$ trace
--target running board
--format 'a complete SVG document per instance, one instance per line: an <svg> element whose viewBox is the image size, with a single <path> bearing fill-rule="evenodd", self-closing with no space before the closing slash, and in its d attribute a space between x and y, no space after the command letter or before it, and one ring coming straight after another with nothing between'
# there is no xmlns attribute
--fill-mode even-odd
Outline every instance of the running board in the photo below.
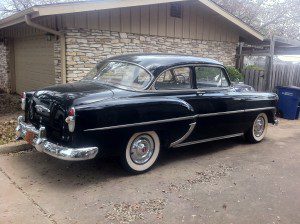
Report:
<svg viewBox="0 0 300 224"><path fill-rule="evenodd" d="M237 134L229 135L217 137L205 139L200 140L196 141L189 142L183 143L173 146L173 148L176 148L186 146L193 145L195 144L208 142L213 141L225 139L237 137L245 135L243 133L239 133Z"/></svg>

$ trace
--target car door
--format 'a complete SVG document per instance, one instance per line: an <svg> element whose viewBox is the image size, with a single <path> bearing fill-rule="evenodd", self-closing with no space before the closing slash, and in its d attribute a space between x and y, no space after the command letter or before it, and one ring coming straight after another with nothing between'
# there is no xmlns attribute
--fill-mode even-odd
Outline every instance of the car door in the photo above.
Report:
<svg viewBox="0 0 300 224"><path fill-rule="evenodd" d="M192 67L195 78L195 86L197 89L197 97L193 99L190 102L198 116L197 121L197 125L193 133L188 140L190 141L194 141L212 138L219 138L228 137L234 135L240 135L243 131L245 126L244 121L244 101L241 94L234 91L230 86L230 81L226 71L222 66L202 65Z"/></svg>

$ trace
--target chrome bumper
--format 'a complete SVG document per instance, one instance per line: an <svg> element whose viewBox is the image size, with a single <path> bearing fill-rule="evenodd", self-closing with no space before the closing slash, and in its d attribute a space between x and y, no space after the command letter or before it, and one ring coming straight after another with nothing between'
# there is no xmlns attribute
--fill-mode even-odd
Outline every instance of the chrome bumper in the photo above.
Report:
<svg viewBox="0 0 300 224"><path fill-rule="evenodd" d="M280 119L276 118L275 117L273 125L278 126L279 124L279 120Z"/></svg>
<svg viewBox="0 0 300 224"><path fill-rule="evenodd" d="M45 127L40 127L40 129L36 129L33 125L25 123L24 117L19 115L18 120L18 125L16 129L16 135L17 139L25 139L26 134L28 131L34 133L35 136L33 140L33 145L39 152L43 152L59 159L71 161L77 161L93 159L97 155L98 151L98 147L75 148L71 148L52 143L47 140L46 135Z"/></svg>

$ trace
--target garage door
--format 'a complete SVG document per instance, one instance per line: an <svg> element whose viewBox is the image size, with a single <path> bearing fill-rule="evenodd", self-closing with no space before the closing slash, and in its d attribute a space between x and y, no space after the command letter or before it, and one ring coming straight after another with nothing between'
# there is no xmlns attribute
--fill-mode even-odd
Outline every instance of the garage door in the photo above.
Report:
<svg viewBox="0 0 300 224"><path fill-rule="evenodd" d="M14 45L15 47L15 63L16 85L16 89L17 93L22 93L20 92L39 89L39 88L51 85L55 83L54 62L53 58L54 54L53 40L51 41L47 41L45 36L36 36L34 37L30 37L19 39L15 39Z"/></svg>

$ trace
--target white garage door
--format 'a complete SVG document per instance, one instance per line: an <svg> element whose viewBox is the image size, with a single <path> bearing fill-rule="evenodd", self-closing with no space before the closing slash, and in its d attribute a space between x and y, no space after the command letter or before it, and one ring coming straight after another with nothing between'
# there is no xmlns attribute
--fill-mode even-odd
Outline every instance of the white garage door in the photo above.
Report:
<svg viewBox="0 0 300 224"><path fill-rule="evenodd" d="M47 41L45 36L35 36L19 39L15 39L14 45L15 63L16 85L16 92L19 93L26 91L35 90L47 86L51 85L55 83L54 62L53 58L54 54L53 40L51 41Z"/></svg>

